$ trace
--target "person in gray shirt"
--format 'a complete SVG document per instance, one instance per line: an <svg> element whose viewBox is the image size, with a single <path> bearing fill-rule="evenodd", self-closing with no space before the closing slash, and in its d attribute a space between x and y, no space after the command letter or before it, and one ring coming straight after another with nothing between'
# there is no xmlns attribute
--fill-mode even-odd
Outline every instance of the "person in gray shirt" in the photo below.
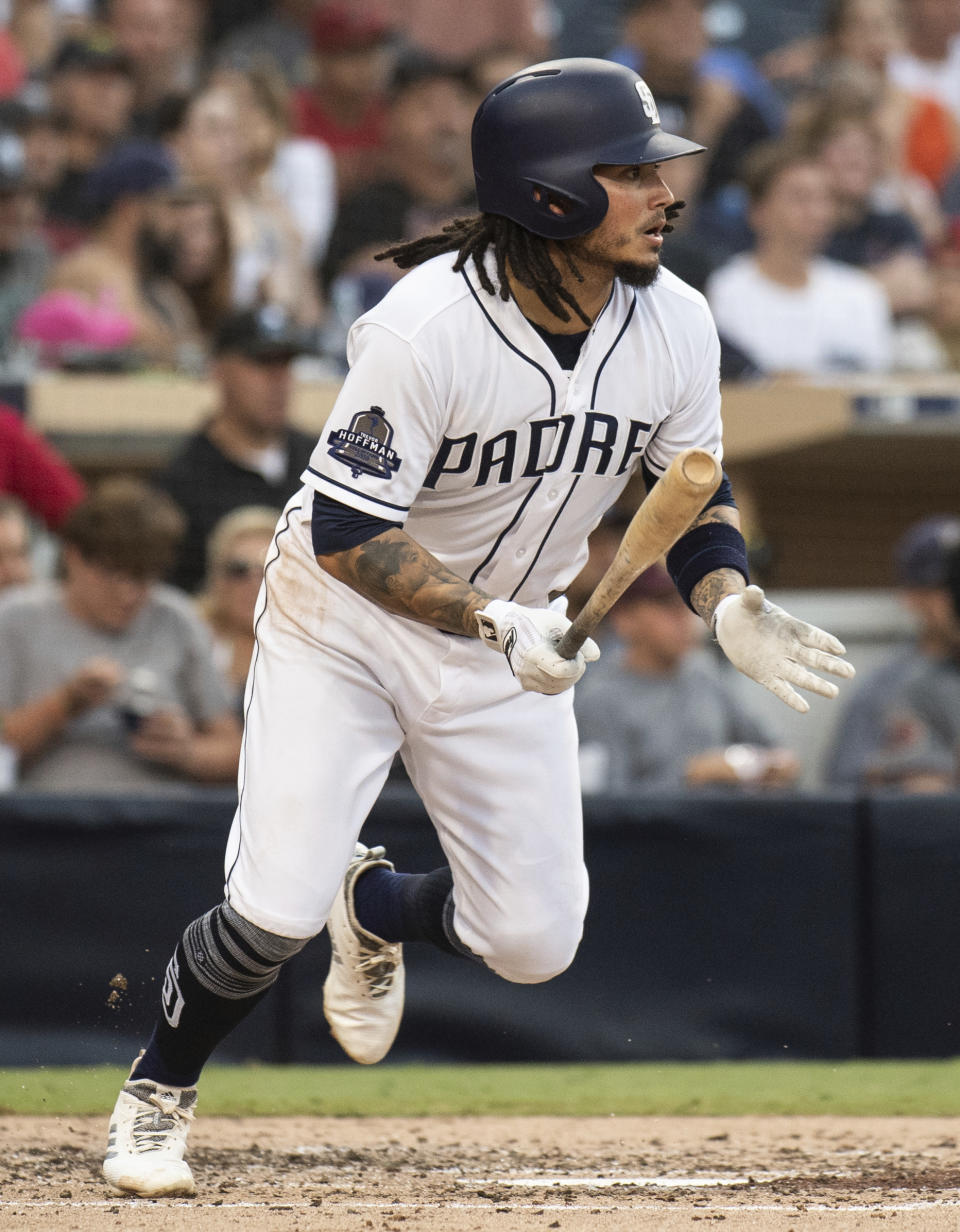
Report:
<svg viewBox="0 0 960 1232"><path fill-rule="evenodd" d="M960 546L960 516L938 515L913 524L895 544L893 554L894 572L900 598L916 620L916 635L913 643L868 677L841 713L836 739L824 769L824 778L830 785L849 787L887 787L914 792L949 791L960 785L957 754L960 749L960 629L947 583L947 565L952 552Z"/></svg>
<svg viewBox="0 0 960 1232"><path fill-rule="evenodd" d="M721 665L699 648L701 625L682 600L666 570L656 564L631 584L606 618L615 641L576 687L574 705L580 735L582 780L586 791L644 788L673 789L713 786L746 787L784 787L794 783L800 767L792 752L777 745L772 732L745 708Z"/></svg>
<svg viewBox="0 0 960 1232"><path fill-rule="evenodd" d="M105 482L72 511L62 529L63 581L15 588L0 603L0 741L19 764L18 789L87 792L182 789L196 783L224 783L236 780L241 729L212 656L210 636L188 596L158 582L172 563L185 521L170 498L135 480L117 479Z"/></svg>

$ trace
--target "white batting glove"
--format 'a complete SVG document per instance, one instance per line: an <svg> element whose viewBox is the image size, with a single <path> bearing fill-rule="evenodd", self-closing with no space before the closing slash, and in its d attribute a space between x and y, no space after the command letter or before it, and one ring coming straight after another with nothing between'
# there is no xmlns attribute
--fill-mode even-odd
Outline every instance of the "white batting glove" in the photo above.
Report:
<svg viewBox="0 0 960 1232"><path fill-rule="evenodd" d="M484 609L476 613L481 639L490 646L503 652L513 673L524 690L551 695L558 694L575 684L583 674L587 663L599 659L600 649L592 639L587 639L574 659L567 659L557 653L556 646L571 623L562 613L548 609L537 609L502 600L491 600Z"/></svg>
<svg viewBox="0 0 960 1232"><path fill-rule="evenodd" d="M806 714L810 703L796 691L795 686L829 698L835 697L839 691L837 685L818 676L811 669L825 671L845 679L853 677L856 671L847 660L835 656L846 654L844 646L832 635L789 614L766 599L760 586L751 585L740 594L726 596L717 606L714 618L714 629L717 640L729 660L742 672L767 688L794 710Z"/></svg>

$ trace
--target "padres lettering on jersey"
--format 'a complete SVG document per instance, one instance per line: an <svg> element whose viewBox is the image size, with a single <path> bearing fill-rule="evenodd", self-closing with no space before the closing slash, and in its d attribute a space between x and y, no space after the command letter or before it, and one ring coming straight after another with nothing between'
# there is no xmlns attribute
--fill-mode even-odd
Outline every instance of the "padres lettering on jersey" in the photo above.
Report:
<svg viewBox="0 0 960 1232"><path fill-rule="evenodd" d="M579 424L573 414L564 414L552 419L533 421L519 429L509 429L481 443L476 432L461 438L444 437L424 482L424 488L435 489L445 474L475 473L474 486L482 486L490 482L509 483L516 477L533 478L560 471L571 461L570 472L580 474L589 469L596 474L609 474L616 458L620 460L611 473L621 476L642 455L652 424L632 419L625 426L614 416L587 410ZM574 458L567 457L575 427L580 431L573 445Z"/></svg>
<svg viewBox="0 0 960 1232"><path fill-rule="evenodd" d="M534 604L567 585L585 561L587 534L622 490L641 457L659 474L678 451L696 444L720 455L719 341L704 298L664 270L654 286L637 292L618 283L587 337L573 373L562 372L551 351L514 305L480 290L472 271L454 274L447 255L416 268L352 328L349 349L351 369L303 478L308 485L347 505L403 524L410 535L455 571L497 596Z"/></svg>

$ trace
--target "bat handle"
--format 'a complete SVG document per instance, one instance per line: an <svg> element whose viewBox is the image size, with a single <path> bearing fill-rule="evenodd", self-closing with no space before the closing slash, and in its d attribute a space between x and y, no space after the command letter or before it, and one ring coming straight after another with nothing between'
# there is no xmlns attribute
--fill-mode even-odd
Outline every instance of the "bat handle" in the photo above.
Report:
<svg viewBox="0 0 960 1232"><path fill-rule="evenodd" d="M590 633L587 622L580 619L586 610L585 608L574 620L562 636L557 645L557 653L565 659L574 659Z"/></svg>

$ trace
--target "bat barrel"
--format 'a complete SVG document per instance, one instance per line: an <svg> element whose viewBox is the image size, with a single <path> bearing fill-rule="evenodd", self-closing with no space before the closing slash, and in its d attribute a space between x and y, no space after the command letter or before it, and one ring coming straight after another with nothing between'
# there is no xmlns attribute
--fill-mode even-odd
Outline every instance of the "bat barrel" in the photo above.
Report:
<svg viewBox="0 0 960 1232"><path fill-rule="evenodd" d="M705 450L693 448L686 451L681 460L681 470L684 478L692 487L712 490L716 488L718 481L719 464L714 455Z"/></svg>

